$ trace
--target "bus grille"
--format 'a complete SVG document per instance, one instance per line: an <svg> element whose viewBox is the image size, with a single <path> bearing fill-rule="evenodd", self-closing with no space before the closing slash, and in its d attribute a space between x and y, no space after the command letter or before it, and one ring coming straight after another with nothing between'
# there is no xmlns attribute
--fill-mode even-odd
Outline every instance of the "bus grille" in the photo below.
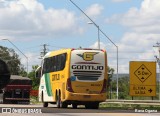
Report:
<svg viewBox="0 0 160 116"><path fill-rule="evenodd" d="M102 72L100 71L73 71L74 76L75 76L80 80L90 80L94 81L99 80L97 79L101 76Z"/></svg>

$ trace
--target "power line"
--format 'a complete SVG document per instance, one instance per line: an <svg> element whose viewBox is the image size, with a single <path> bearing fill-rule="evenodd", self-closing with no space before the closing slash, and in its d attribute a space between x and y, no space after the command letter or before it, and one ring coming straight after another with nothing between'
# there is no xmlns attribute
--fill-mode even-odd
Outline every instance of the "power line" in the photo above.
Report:
<svg viewBox="0 0 160 116"><path fill-rule="evenodd" d="M56 48L60 48L64 49L68 47L57 46L49 45L51 47Z"/></svg>
<svg viewBox="0 0 160 116"><path fill-rule="evenodd" d="M25 48L22 49L24 50L33 49L34 48L38 48L40 46L38 45L36 46L32 46Z"/></svg>

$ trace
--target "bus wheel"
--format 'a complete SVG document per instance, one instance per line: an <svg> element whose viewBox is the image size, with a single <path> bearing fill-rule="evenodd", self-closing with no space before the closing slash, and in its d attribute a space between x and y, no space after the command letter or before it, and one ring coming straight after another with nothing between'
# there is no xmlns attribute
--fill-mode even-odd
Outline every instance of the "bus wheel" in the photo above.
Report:
<svg viewBox="0 0 160 116"><path fill-rule="evenodd" d="M68 106L69 105L65 102L60 101L62 102L60 102L60 107L63 108L67 108Z"/></svg>
<svg viewBox="0 0 160 116"><path fill-rule="evenodd" d="M91 109L91 105L87 103L86 105L85 103L85 108L87 109Z"/></svg>
<svg viewBox="0 0 160 116"><path fill-rule="evenodd" d="M97 102L92 102L94 103L89 103L85 104L85 108L88 109L98 109L99 107L99 103Z"/></svg>
<svg viewBox="0 0 160 116"><path fill-rule="evenodd" d="M59 95L57 95L56 98L56 102L57 108L60 108L60 103L61 101Z"/></svg>
<svg viewBox="0 0 160 116"><path fill-rule="evenodd" d="M48 107L48 102L44 102L43 93L42 94L42 99L43 107Z"/></svg>
<svg viewBox="0 0 160 116"><path fill-rule="evenodd" d="M77 109L77 104L74 104L73 102L72 107L73 109Z"/></svg>
<svg viewBox="0 0 160 116"><path fill-rule="evenodd" d="M57 98L56 103L58 108L67 108L68 104L66 102L62 102L61 99L61 95L59 95L61 94L57 95Z"/></svg>
<svg viewBox="0 0 160 116"><path fill-rule="evenodd" d="M48 107L48 102L43 102L43 107Z"/></svg>
<svg viewBox="0 0 160 116"><path fill-rule="evenodd" d="M99 103L97 102L93 103L92 104L92 109L98 109L99 107Z"/></svg>

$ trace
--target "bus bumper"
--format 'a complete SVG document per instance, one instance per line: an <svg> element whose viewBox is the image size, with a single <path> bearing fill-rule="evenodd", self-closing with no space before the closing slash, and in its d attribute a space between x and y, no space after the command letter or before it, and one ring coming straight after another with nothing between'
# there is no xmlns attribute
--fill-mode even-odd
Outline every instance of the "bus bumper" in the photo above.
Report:
<svg viewBox="0 0 160 116"><path fill-rule="evenodd" d="M68 100L71 101L80 101L93 102L91 101L95 102L94 101L98 102L102 102L106 100L107 96L106 97L106 93L98 94L91 94L77 93L69 93L67 97L66 98L67 102Z"/></svg>

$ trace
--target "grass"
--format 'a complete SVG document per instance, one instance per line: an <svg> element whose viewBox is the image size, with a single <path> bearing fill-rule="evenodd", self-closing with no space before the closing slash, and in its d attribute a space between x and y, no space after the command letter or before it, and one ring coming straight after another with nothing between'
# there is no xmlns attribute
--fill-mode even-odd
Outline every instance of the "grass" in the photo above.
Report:
<svg viewBox="0 0 160 116"><path fill-rule="evenodd" d="M38 97L32 96L30 98L30 103L33 104L37 104L42 103L38 101Z"/></svg>
<svg viewBox="0 0 160 116"><path fill-rule="evenodd" d="M133 110L137 109L141 110L145 109L154 110L160 111L160 106L149 105L145 105L133 104L122 104L118 103L120 104L116 103L118 104L114 103L102 103L104 104L100 104L100 108L101 108L105 109L103 108L108 109L114 109L112 110L116 109L115 110L119 109L126 110Z"/></svg>

